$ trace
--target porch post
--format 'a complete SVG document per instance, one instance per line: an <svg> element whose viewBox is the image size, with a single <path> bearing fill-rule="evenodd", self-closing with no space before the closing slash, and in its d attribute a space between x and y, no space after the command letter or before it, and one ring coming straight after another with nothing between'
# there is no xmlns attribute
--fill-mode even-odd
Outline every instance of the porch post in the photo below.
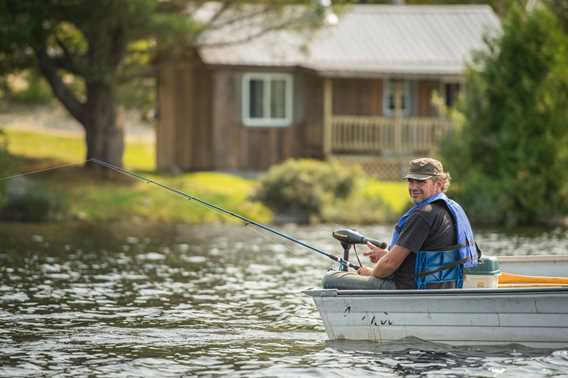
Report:
<svg viewBox="0 0 568 378"><path fill-rule="evenodd" d="M323 92L323 152L325 159L329 159L331 155L332 149L332 95L332 82L330 78L324 78Z"/></svg>
<svg viewBox="0 0 568 378"><path fill-rule="evenodd" d="M395 102L394 121L394 147L395 153L400 153L402 149L402 124L401 120L402 114L402 94L403 96L402 86L403 82L400 80L395 80L395 89L394 98Z"/></svg>

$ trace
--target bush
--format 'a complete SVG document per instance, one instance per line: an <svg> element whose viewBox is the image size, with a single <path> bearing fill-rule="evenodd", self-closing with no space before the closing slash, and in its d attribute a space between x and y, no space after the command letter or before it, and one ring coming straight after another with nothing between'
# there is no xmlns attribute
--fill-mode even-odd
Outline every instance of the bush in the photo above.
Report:
<svg viewBox="0 0 568 378"><path fill-rule="evenodd" d="M299 222L336 221L342 219L341 212L350 210L345 208L355 200L349 197L361 187L365 179L364 171L358 166L347 165L336 162L325 162L305 159L307 160L289 160L279 165L273 166L259 181L258 188L255 195L255 199L262 201L265 205L281 215L292 216Z"/></svg>
<svg viewBox="0 0 568 378"><path fill-rule="evenodd" d="M15 178L6 185L2 206L0 209L0 220L4 221L19 222L44 222L64 219L67 212L68 206L66 199L62 194L49 189L43 185L21 178Z"/></svg>

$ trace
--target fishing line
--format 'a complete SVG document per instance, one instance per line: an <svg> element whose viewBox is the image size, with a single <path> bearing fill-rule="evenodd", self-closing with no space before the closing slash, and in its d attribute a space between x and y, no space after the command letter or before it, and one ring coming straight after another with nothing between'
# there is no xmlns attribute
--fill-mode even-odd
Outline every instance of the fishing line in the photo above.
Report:
<svg viewBox="0 0 568 378"><path fill-rule="evenodd" d="M74 166L77 166L82 165L86 162L90 161L93 159L89 159L85 161L80 163L70 163L41 169L25 172L18 174L10 176L0 178L0 181L17 178L20 177L42 173L53 170L58 169Z"/></svg>
<svg viewBox="0 0 568 378"><path fill-rule="evenodd" d="M88 162L91 162L100 166L105 167L123 175L129 176L143 182L153 184L161 188L176 194L185 199L194 201L213 210L236 218L244 222L244 226L252 225L258 228L271 233L286 240L290 241L329 258L341 264L347 265L355 270L360 267L350 263L343 258L326 252L268 226L254 221L241 215L211 203L172 187L166 185L136 173L101 160L94 158L90 158L81 163L72 163L41 169L1 178L0 181L36 174L49 171L73 166L82 165Z"/></svg>
<svg viewBox="0 0 568 378"><path fill-rule="evenodd" d="M89 160L94 163L108 168L114 171L134 178L141 181L155 185L161 188L174 193L186 199L195 201L200 204L214 210L237 218L245 223L245 225L253 225L261 229L272 233L282 238L295 243L329 258L341 264L345 264L357 270L359 267L350 263L342 258L328 253L299 240L285 234L275 229L260 223L254 221L246 217L211 203L203 200L198 197L191 195L180 190L166 185L128 170L98 159L93 158Z"/></svg>
<svg viewBox="0 0 568 378"><path fill-rule="evenodd" d="M363 265L360 260L357 252L356 247L357 246L353 245L353 249L355 253L355 255L360 266L364 266Z"/></svg>

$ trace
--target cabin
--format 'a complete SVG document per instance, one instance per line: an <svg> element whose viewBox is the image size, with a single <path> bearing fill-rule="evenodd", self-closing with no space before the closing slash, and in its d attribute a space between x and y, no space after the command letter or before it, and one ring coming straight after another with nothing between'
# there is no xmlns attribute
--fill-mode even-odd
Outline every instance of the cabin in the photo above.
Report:
<svg viewBox="0 0 568 378"><path fill-rule="evenodd" d="M368 171L383 179L399 179L409 159L433 153L441 136L452 129L452 122L439 109L453 106L463 89L465 68L475 51L484 48L484 36L501 31L499 20L489 6L471 5L430 6L382 5L354 5L338 15L337 22L316 30L308 37L289 31L275 31L239 44L217 44L188 51L179 59L158 61L158 118L156 128L157 168L163 170L211 170L257 172L290 158L336 159L359 163Z"/></svg>

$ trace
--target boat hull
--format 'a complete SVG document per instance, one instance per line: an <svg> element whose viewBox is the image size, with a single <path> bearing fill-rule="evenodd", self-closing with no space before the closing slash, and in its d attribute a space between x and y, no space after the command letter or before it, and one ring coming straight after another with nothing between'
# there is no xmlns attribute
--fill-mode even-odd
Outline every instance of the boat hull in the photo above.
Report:
<svg viewBox="0 0 568 378"><path fill-rule="evenodd" d="M517 343L533 347L556 347L568 345L568 288L559 287L555 288L501 289L400 290L389 291L320 289L306 290L306 294L312 296L320 313L329 339L334 340L363 340L377 342L387 342L410 337L417 337L424 340L455 345L480 345Z"/></svg>
<svg viewBox="0 0 568 378"><path fill-rule="evenodd" d="M536 255L534 256L498 256L497 258L501 271L515 274L543 276L561 276L565 277L568 273L568 256L540 255Z"/></svg>

